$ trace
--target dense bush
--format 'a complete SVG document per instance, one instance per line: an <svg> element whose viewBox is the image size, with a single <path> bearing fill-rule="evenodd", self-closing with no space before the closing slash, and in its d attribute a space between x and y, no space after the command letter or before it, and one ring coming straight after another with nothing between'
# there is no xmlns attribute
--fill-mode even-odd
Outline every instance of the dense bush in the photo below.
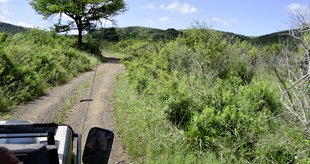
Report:
<svg viewBox="0 0 310 164"><path fill-rule="evenodd" d="M176 132L168 131L166 135L171 135L168 133L181 133L182 143L188 153L192 154L200 160L205 160L204 156L212 156L213 161L223 161L234 163L251 163L255 162L262 163L290 163L307 161L310 151L303 146L304 142L303 138L293 139L297 134L287 133L292 127L281 126L289 123L280 115L286 115L279 101L280 97L275 82L276 78L272 75L262 78L266 73L265 65L261 65L261 60L265 60L259 48L254 47L246 42L235 39L224 38L219 33L202 28L193 28L169 43L165 44L149 42L135 42L135 40L126 40L118 43L118 48L135 57L133 61L126 62L126 78L129 82L128 92L141 102L129 103L116 101L124 105L126 109L120 109L122 114L127 111L135 117L135 112L131 112L144 103L143 111L139 110L138 114L158 116L166 122L170 122L170 126L175 127ZM149 131L144 131L137 140L144 140L143 136L157 129L151 126ZM133 122L133 127L137 121L130 119L122 118L120 122L125 121ZM288 138L300 144L286 144ZM273 138L278 137L277 141L268 139L268 135ZM284 132L286 137L279 137ZM141 158L146 157L142 154L138 154ZM150 120L154 120L143 119L148 124ZM158 104L147 104L154 101ZM157 160L155 156L150 159ZM140 127L134 127L141 131ZM278 127L282 127L280 133ZM173 149L169 147L164 149Z"/></svg>
<svg viewBox="0 0 310 164"><path fill-rule="evenodd" d="M0 97L0 112L6 111L10 107L37 97L43 94L48 87L57 85L65 82L79 73L89 70L94 66L96 59L90 55L73 48L75 43L70 39L51 33L38 30L32 30L25 33L19 33L9 37L4 34L0 34L0 60Z"/></svg>
<svg viewBox="0 0 310 164"><path fill-rule="evenodd" d="M198 141L202 142L205 149L212 150L217 153L227 156L227 148L238 159L245 159L249 161L253 160L256 156L253 152L256 148L255 146L261 135L269 132L273 128L269 125L274 122L270 120L275 112L280 111L280 105L276 96L270 90L268 83L257 82L253 82L249 85L245 86L241 85L241 79L232 78L228 81L218 80L215 86L208 91L207 90L206 97L207 97L206 106L201 112L196 112L189 126L187 135L191 141ZM197 142L193 145L197 147Z"/></svg>
<svg viewBox="0 0 310 164"><path fill-rule="evenodd" d="M168 30L163 30L151 28L141 27L136 26L136 27L115 28L114 27L110 28L104 28L90 32L91 36L98 41L106 40L112 42L117 42L121 40L131 39L142 40L151 40L155 42L163 41L165 42L177 38L180 34L181 36L182 32L174 29L172 28L166 29Z"/></svg>

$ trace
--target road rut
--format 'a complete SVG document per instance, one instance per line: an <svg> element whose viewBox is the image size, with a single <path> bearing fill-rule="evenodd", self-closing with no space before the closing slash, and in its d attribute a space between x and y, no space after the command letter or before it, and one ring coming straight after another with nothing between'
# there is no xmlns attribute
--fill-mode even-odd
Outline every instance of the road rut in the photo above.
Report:
<svg viewBox="0 0 310 164"><path fill-rule="evenodd" d="M84 144L87 136L87 133L90 128L95 126L105 128L115 132L115 127L113 116L113 103L112 105L113 91L116 80L116 76L124 71L124 66L115 60L108 60L108 62L98 65L95 78L92 95L90 97L91 90L90 86L85 93L80 94L64 121L64 123L69 125L78 133L82 133L82 148ZM14 119L28 120L34 123L42 123L53 122L57 114L67 101L69 101L71 96L76 96L84 82L92 82L95 73L95 69L92 71L84 73L65 84L61 86L54 87L45 95L36 100L30 102L23 106L19 106L14 110L13 115ZM115 137L112 150L109 161L109 163L129 163L129 159L121 144L121 137L119 134L115 133ZM80 102L80 100L90 98L94 101L86 101ZM85 126L83 121L86 118ZM88 111L86 110L88 105L89 105Z"/></svg>

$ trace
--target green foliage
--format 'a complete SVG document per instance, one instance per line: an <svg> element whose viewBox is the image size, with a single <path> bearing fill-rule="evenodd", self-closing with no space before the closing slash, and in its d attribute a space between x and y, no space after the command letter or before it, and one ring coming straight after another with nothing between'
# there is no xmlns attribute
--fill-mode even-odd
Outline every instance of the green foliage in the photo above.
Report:
<svg viewBox="0 0 310 164"><path fill-rule="evenodd" d="M150 53L152 53L156 51L156 45L150 42L141 41L133 39L129 39L127 40L123 40L117 43L114 47L115 50L128 55L129 56L136 58L138 57L142 57L147 54Z"/></svg>
<svg viewBox="0 0 310 164"><path fill-rule="evenodd" d="M113 98L115 111L113 112L118 126L117 131L121 132L123 144L126 147L132 158L131 160L135 161L138 163L224 163L224 160L218 160L211 154L204 154L198 155L194 152L190 151L184 138L184 133L175 129L174 127L169 124L165 114L161 109L164 108L164 104L160 101L152 96L148 96L137 94L134 88L129 84L128 77L124 76L119 78L117 88Z"/></svg>
<svg viewBox="0 0 310 164"><path fill-rule="evenodd" d="M121 130L129 150L133 149L134 157L144 162L149 160L153 161L160 160L166 155L169 160L175 153L174 145L180 149L180 145L173 144L179 142L184 153L189 155L183 158L209 161L208 163L226 162L231 163L290 163L308 161L309 150L302 144L285 144L289 140L295 143L300 142L304 143L305 135L297 138L298 134L288 133L294 130L293 126L285 126L290 124L283 115L282 106L279 101L279 95L274 80L274 75L268 73L261 64L264 57L259 47L254 47L246 42L233 38L224 38L220 33L202 28L194 28L184 32L181 36L165 44L159 43L137 41L133 39L121 41L116 45L123 53L127 53L134 57L130 61L126 61L126 85L121 97L116 104L118 112L117 116L123 124ZM276 54L276 49L281 49L281 45L276 45L270 50ZM169 146L154 145L158 141ZM130 131L126 125L127 125L136 130ZM275 143L278 136L281 142ZM289 137L282 137L282 132ZM164 134L157 134L157 130ZM208 160L203 157L212 157ZM171 139L166 141L165 137ZM163 131L163 127L168 128ZM170 127L175 127L171 131ZM153 153L157 155L153 158Z"/></svg>
<svg viewBox="0 0 310 164"><path fill-rule="evenodd" d="M167 81L161 86L165 86L160 93L161 97L160 98L165 101L166 106L165 111L166 116L168 120L172 122L175 126L179 128L183 127L183 128L187 126L189 121L190 121L193 113L194 104L191 93L190 94L189 88L186 83L185 84L183 80L181 81L176 77L178 76L174 74L169 81Z"/></svg>
<svg viewBox="0 0 310 164"><path fill-rule="evenodd" d="M89 34L92 35L98 41L106 40L109 41L114 42L131 39L149 41L160 42L158 41L167 42L176 39L178 36L182 34L182 32L174 29L172 28L166 30L154 29L155 28L138 27L134 26L136 27L115 28L103 28L100 30L93 31Z"/></svg>
<svg viewBox="0 0 310 164"><path fill-rule="evenodd" d="M8 36L6 33L0 32L0 44L3 44L6 40Z"/></svg>
<svg viewBox="0 0 310 164"><path fill-rule="evenodd" d="M23 34L20 33L13 36L9 36L0 46L0 93L1 99L0 106L1 112L9 110L8 108L15 105L35 98L43 94L48 87L57 85L65 82L80 72L88 71L95 64L96 59L85 53L72 48L74 41L65 38L65 37L38 30L31 30Z"/></svg>
<svg viewBox="0 0 310 164"><path fill-rule="evenodd" d="M93 31L91 32L91 36L92 36L98 40L98 41L101 40L106 40L110 42L118 42L120 40L120 36L119 35L114 27L110 28L104 28L100 30L102 31Z"/></svg>
<svg viewBox="0 0 310 164"><path fill-rule="evenodd" d="M41 15L46 19L61 13L61 14L65 14L73 20L68 22L68 24L64 25L61 24L61 20L56 26L57 31L67 31L71 29L78 29L78 45L81 46L82 44L82 31L88 31L95 28L98 21L102 18L109 20L112 20L109 18L120 14L126 10L126 3L122 0L114 0L110 1L104 0L89 0L77 1L73 0L65 1L43 0L33 0L29 3L37 13ZM74 28L73 24L77 25Z"/></svg>
<svg viewBox="0 0 310 164"><path fill-rule="evenodd" d="M287 30L283 31L273 33L260 36L252 38L250 41L251 42L254 44L261 45L268 45L282 43L284 41L292 41L290 37L289 35L289 31ZM294 42L290 42L292 43Z"/></svg>
<svg viewBox="0 0 310 164"><path fill-rule="evenodd" d="M204 143L204 149L212 150L222 156L229 156L233 155L238 159L244 159L251 161L256 156L253 152L257 149L253 146L258 142L259 137L273 128L269 126L274 122L270 121L270 120L275 112L280 110L280 105L277 98L277 95L273 95L267 82L253 82L249 85L243 86L240 79L233 78L227 81L219 80L217 81L215 86L206 94L207 98L206 107L200 112L195 113L188 129L189 129L187 134L191 142L197 147L197 141ZM228 148L230 152L226 152Z"/></svg>

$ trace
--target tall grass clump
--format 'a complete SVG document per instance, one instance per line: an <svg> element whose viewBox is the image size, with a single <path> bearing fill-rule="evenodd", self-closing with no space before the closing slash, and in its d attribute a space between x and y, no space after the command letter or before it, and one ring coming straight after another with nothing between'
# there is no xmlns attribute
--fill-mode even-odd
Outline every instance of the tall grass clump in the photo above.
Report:
<svg viewBox="0 0 310 164"><path fill-rule="evenodd" d="M46 32L39 30L31 30L24 33L18 33L12 36L0 33L0 103L0 112L4 112L9 110L9 108L13 106L35 98L41 95L50 87L64 83L81 72L90 70L96 63L97 59L90 54L77 50L74 46L75 44L73 40L65 37L48 32Z"/></svg>
<svg viewBox="0 0 310 164"><path fill-rule="evenodd" d="M188 144L184 137L184 131L176 129L173 125L170 124L165 114L161 109L164 108L164 104L159 100L155 99L151 96L148 96L137 94L133 86L130 86L128 77L123 76L118 79L116 91L114 94L114 109L115 107L114 115L116 118L118 128L116 129L121 132L123 143L133 160L139 163L195 163L197 162L202 163L206 162L211 163L215 160L215 156L193 152L189 150Z"/></svg>
<svg viewBox="0 0 310 164"><path fill-rule="evenodd" d="M156 163L160 161L166 163L194 163L198 161L204 163L301 163L309 160L310 151L306 146L310 144L303 133L298 131L294 123L287 121L286 114L280 102L280 95L277 88L275 76L266 71L266 67L261 65L259 48L253 46L244 41L232 38L225 38L219 33L202 27L195 27L183 33L176 39L166 44L142 42L136 43L132 40L119 42L119 46L125 52L130 49L135 51L130 51L133 60L124 62L126 66L126 73L119 84L116 94L115 104L116 108L116 115L119 125L119 130L123 134L124 144L135 160L148 163ZM267 78L262 78L263 74L268 74Z"/></svg>

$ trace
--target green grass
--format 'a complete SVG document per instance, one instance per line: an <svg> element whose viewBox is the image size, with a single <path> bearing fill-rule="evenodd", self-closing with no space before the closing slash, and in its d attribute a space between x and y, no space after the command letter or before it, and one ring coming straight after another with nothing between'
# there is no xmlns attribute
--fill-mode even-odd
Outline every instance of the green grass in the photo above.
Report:
<svg viewBox="0 0 310 164"><path fill-rule="evenodd" d="M13 115L10 113L6 112L2 112L0 116L0 120L9 120L13 118Z"/></svg>
<svg viewBox="0 0 310 164"><path fill-rule="evenodd" d="M125 62L126 74L119 79L114 99L115 115L117 122L117 129L122 135L124 146L128 151L134 162L141 163L302 163L309 161L309 142L303 133L297 131L300 127L294 126L295 120L283 116L285 112L280 102L280 94L277 89L276 80L269 67L262 66L256 63L263 63L265 59L259 58L262 52L246 42L236 42L232 43L224 41L217 35L196 29L165 45L132 40L120 42L118 47L123 53L133 55L135 59Z"/></svg>
<svg viewBox="0 0 310 164"><path fill-rule="evenodd" d="M121 59L123 59L127 57L127 55L122 53L116 52L114 50L106 49L101 49L102 55L106 57L113 57Z"/></svg>
<svg viewBox="0 0 310 164"><path fill-rule="evenodd" d="M184 138L184 133L182 130L178 130L168 122L162 109L163 107L162 103L156 99L152 99L144 97L141 97L135 93L128 83L128 80L124 77L120 77L114 94L114 113L117 123L117 129L122 135L122 141L124 146L128 151L133 160L138 163L224 163L223 160L216 159L214 154L210 153L196 151L192 151Z"/></svg>
<svg viewBox="0 0 310 164"><path fill-rule="evenodd" d="M25 33L18 33L14 35L8 35L0 32L0 113L1 115L5 115L11 111L14 106L19 105L37 98L45 93L51 87L65 83L82 72L89 71L99 60L92 54L81 51L76 48L74 40L63 36L39 30L31 30Z"/></svg>

